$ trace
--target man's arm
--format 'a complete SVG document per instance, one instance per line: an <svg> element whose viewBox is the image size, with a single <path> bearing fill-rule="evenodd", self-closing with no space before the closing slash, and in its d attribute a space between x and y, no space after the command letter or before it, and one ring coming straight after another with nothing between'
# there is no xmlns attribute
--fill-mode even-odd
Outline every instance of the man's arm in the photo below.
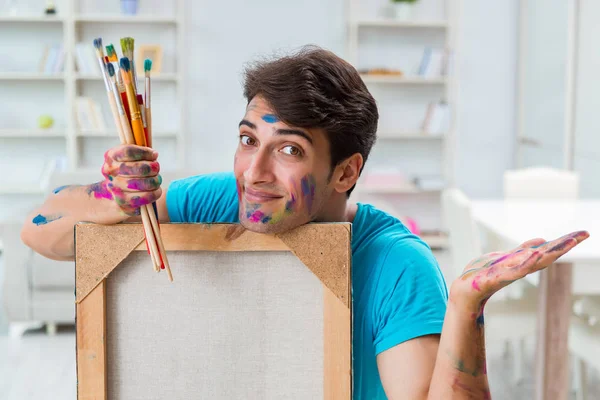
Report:
<svg viewBox="0 0 600 400"><path fill-rule="evenodd" d="M381 353L377 361L385 391L390 400L403 399L490 399L489 385L487 377L484 332L484 305L494 293L511 283L531 273L544 269L589 236L587 232L581 231L569 234L550 242L539 239L530 240L513 250L505 253L491 253L475 260L466 267L463 275L453 283L437 352L437 357L432 356L429 345L419 345L419 339L413 339ZM433 376L428 368L434 362ZM431 379L430 385L424 385L423 380ZM412 373L413 364L416 372Z"/></svg>
<svg viewBox="0 0 600 400"><path fill-rule="evenodd" d="M125 221L135 221L137 217L132 217L142 204L149 204L159 199L157 205L160 220L164 222L168 217L165 200L166 196L161 197L159 167L156 161L157 155L152 149L136 146L119 146L107 152L102 170L106 180L94 184L81 186L77 185L59 188L47 198L43 205L34 211L27 217L21 232L22 241L35 251L48 258L63 261L74 260L74 240L73 229L75 224L82 221L103 224L113 224Z"/></svg>
<svg viewBox="0 0 600 400"><path fill-rule="evenodd" d="M400 399L426 399L427 397L434 368L440 340L440 335L427 335L403 342L377 355L377 365L386 396L391 400Z"/></svg>

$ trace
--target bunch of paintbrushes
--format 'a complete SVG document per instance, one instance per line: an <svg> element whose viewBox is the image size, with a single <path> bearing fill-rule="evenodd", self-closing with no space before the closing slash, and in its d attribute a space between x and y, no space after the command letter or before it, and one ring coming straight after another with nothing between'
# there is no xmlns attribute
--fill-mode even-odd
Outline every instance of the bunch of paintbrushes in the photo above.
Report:
<svg viewBox="0 0 600 400"><path fill-rule="evenodd" d="M134 38L121 38L121 45L123 57L119 60L112 44L106 47L107 53L105 57L101 38L96 38L94 42L96 54L104 81L110 106L119 137L122 144L132 144L148 147L152 147L151 104L151 80L150 76L152 61L148 59L144 61L145 81L145 97L138 93L138 86L133 54ZM154 268L158 273L162 269L167 270L169 281L173 279L160 232L160 228L157 217L156 204L140 206L140 209L148 252L151 256Z"/></svg>

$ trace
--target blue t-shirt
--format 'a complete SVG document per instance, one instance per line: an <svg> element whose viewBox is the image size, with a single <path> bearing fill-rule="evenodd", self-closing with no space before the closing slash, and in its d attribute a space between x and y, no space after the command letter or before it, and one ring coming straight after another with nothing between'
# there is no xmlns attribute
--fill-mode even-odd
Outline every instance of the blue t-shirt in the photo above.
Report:
<svg viewBox="0 0 600 400"><path fill-rule="evenodd" d="M376 355L410 339L425 335L441 333L448 295L446 284L436 260L427 244L413 234L397 219L370 205L360 203L352 225L352 278L353 310L354 400L368 400L386 399L377 369ZM237 189L233 173L219 173L192 177L173 182L168 189L166 201L169 217L172 222L195 223L239 223Z"/></svg>

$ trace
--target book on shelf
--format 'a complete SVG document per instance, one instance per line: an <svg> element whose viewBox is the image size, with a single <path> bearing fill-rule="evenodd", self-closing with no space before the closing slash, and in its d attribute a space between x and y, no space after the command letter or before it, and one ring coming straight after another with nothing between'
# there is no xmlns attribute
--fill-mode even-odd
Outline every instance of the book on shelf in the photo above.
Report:
<svg viewBox="0 0 600 400"><path fill-rule="evenodd" d="M453 52L448 49L441 49L426 47L423 52L420 62L416 69L416 75L427 78L436 78L448 76L452 73Z"/></svg>
<svg viewBox="0 0 600 400"><path fill-rule="evenodd" d="M107 129L100 104L94 100L88 97L77 97L75 104L77 122L78 126L81 131L102 131Z"/></svg>
<svg viewBox="0 0 600 400"><path fill-rule="evenodd" d="M43 74L48 75L57 74L63 72L64 68L65 55L64 46L61 44L57 44L55 45L47 45L44 49L44 51L40 60L39 65L38 71Z"/></svg>
<svg viewBox="0 0 600 400"><path fill-rule="evenodd" d="M79 42L75 46L74 58L77 71L81 74L88 75L100 75L100 71L97 59L96 58L93 47L86 43Z"/></svg>
<svg viewBox="0 0 600 400"><path fill-rule="evenodd" d="M434 136L438 136L443 134L448 131L449 131L451 122L451 110L449 105L443 101L433 102L428 104L421 129L425 133Z"/></svg>

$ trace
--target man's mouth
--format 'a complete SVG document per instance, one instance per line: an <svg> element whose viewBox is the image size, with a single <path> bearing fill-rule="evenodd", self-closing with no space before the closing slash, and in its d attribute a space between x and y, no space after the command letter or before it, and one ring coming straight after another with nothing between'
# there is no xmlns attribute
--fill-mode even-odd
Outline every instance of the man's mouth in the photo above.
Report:
<svg viewBox="0 0 600 400"><path fill-rule="evenodd" d="M283 196L274 193L247 188L244 191L244 196L247 201L253 203L261 203L281 199Z"/></svg>

